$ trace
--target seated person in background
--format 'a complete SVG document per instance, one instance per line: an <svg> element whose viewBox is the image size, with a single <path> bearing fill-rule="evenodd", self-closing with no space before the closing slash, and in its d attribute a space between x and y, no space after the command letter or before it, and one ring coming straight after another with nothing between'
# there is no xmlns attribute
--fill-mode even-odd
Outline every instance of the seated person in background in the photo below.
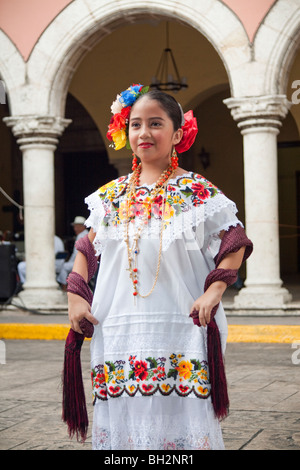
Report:
<svg viewBox="0 0 300 470"><path fill-rule="evenodd" d="M76 249L74 244L73 252L68 260L63 263L60 271L57 277L58 283L62 286L63 290L66 290L67 282L67 278L69 274L72 270L75 259L77 253L77 249ZM76 239L75 242L81 238L88 234L88 230L86 228L84 224L85 222L85 218L80 216L76 216L73 223L71 224L76 235Z"/></svg>
<svg viewBox="0 0 300 470"><path fill-rule="evenodd" d="M19 262L17 267L20 280L21 284L25 283L26 277L26 261L23 261ZM54 244L55 256L59 253L64 252L65 250L64 244L62 240L57 236L55 234L54 239ZM60 272L62 261L64 260L58 259L55 260L56 268L56 273Z"/></svg>

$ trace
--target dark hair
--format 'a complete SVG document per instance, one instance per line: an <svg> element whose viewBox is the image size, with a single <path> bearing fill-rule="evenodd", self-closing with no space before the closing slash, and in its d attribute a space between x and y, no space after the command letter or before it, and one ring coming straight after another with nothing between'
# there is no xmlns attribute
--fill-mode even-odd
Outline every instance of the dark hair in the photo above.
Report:
<svg viewBox="0 0 300 470"><path fill-rule="evenodd" d="M175 131L182 127L182 117L181 110L178 103L175 98L170 95L159 90L152 90L140 96L139 96L135 103L144 97L154 100L156 100L167 114L172 121ZM135 106L133 104L132 108Z"/></svg>

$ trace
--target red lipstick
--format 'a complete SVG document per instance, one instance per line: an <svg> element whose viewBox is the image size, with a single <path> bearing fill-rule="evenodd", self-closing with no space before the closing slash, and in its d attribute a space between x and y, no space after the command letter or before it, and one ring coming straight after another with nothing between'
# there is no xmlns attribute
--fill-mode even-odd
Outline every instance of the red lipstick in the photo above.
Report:
<svg viewBox="0 0 300 470"><path fill-rule="evenodd" d="M142 143L138 145L139 147L145 149L150 148L153 144L145 142L146 143Z"/></svg>

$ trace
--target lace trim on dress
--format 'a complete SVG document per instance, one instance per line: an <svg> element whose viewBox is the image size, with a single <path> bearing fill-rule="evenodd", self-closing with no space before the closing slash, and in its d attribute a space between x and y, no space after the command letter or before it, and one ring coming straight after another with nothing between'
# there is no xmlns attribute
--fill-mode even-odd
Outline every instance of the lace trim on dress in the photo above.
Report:
<svg viewBox="0 0 300 470"><path fill-rule="evenodd" d="M115 449L138 450L204 450L223 449L223 440L218 432L212 440L208 433L197 430L192 431L187 427L183 427L181 434L172 438L168 438L168 430L165 435L153 436L150 431L152 431L152 426L150 423L149 426L144 426L142 430L140 425L138 430L127 428L125 435L116 425L112 431L102 426L94 426L92 446L94 450L108 450ZM211 440L218 443L216 447L211 445ZM138 448L135 444L138 443Z"/></svg>
<svg viewBox="0 0 300 470"><path fill-rule="evenodd" d="M173 241L186 235L191 236L192 231L197 227L197 241L203 244L204 234L204 222L226 208L233 217L237 211L235 203L229 199L215 186L202 176L191 172L184 175L179 175L168 183L165 194L162 189L151 208L151 218L142 233L142 238L159 239L162 221L163 225L162 250L166 251ZM124 196L130 175L114 180L98 189L85 200L90 211L90 215L86 222L86 227L92 227L96 235L94 242L96 254L100 255L104 248L108 239L117 240L123 240L126 227L123 223L127 208ZM133 225L141 223L143 212L148 203L151 186L143 186L139 188L134 209L134 224L129 225L129 236L133 236L135 229ZM163 198L165 202L164 207L164 214L162 214Z"/></svg>
<svg viewBox="0 0 300 470"><path fill-rule="evenodd" d="M131 424L124 426L121 418L118 423L110 422L107 428L103 422L99 423L95 420L93 426L93 440L92 445L94 450L110 450L114 449L131 450L224 450L224 443L220 426L211 426L209 430L205 427L201 429L201 424L196 418L194 424L185 425L182 421L178 427L178 423L164 423L162 419L157 418L155 424L152 419L148 422L140 422L136 427Z"/></svg>

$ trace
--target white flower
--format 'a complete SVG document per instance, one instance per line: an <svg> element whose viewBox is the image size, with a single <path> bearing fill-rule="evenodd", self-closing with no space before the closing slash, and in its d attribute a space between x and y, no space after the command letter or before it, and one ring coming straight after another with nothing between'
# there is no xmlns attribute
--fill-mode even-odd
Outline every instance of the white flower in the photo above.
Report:
<svg viewBox="0 0 300 470"><path fill-rule="evenodd" d="M119 95L118 94L116 99L111 106L111 110L112 114L120 113L123 107L119 100L119 99L121 96Z"/></svg>

